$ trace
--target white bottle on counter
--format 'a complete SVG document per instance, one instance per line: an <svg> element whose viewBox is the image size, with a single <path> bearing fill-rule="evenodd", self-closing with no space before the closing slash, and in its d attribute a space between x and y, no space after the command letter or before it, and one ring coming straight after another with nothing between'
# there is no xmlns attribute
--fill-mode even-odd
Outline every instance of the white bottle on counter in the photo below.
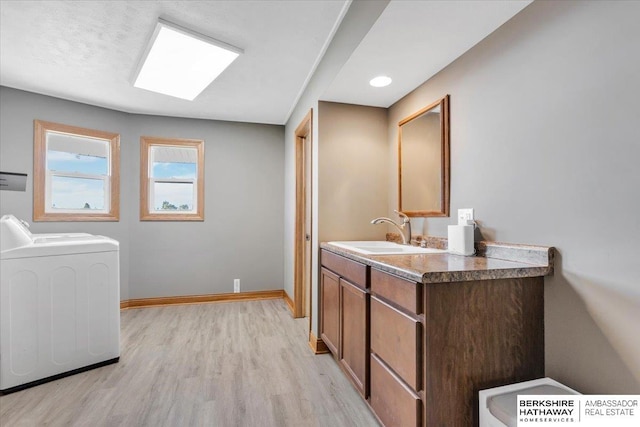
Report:
<svg viewBox="0 0 640 427"><path fill-rule="evenodd" d="M468 224L448 225L448 251L453 254L468 256L475 255L474 240L474 235L475 223Z"/></svg>

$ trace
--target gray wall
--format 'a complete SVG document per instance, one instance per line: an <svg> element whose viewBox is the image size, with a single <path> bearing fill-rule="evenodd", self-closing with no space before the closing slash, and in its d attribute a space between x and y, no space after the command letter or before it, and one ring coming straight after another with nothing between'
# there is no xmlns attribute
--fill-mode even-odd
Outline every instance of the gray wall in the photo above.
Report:
<svg viewBox="0 0 640 427"><path fill-rule="evenodd" d="M131 298L233 292L233 278L240 278L242 291L283 289L283 205L284 135L282 126L144 116L136 117L136 127L141 135L193 138L205 140L205 221L200 223L162 222L141 222L135 216L131 234ZM139 179L131 184L136 200L130 206L136 213L138 208ZM139 148L131 156L135 163L139 163Z"/></svg>
<svg viewBox="0 0 640 427"><path fill-rule="evenodd" d="M636 258L640 226L640 150L638 123L640 115L640 25L640 2L554 2L536 1L459 59L390 108L389 148L390 168L395 169L397 128L394 123L446 94L451 94L451 211L454 218L429 219L413 228L432 235L447 236L446 224L453 223L458 208L474 207L483 237L488 240L556 246L558 253L556 273L545 281L546 374L585 393L640 393L640 264ZM389 211L396 206L397 189L395 175L390 174Z"/></svg>
<svg viewBox="0 0 640 427"><path fill-rule="evenodd" d="M32 217L33 161L33 119L39 119L121 133L121 218L119 222L81 223L68 222L32 224L32 232L81 231L113 237L121 242L121 299L233 292L233 278L240 278L242 291L283 289L283 212L284 128L280 126L175 118L128 114L2 87L0 93L0 170L29 173L27 193L0 191L0 214L10 213L30 221ZM141 135L205 139L205 222L139 222L139 170L140 152L139 139Z"/></svg>

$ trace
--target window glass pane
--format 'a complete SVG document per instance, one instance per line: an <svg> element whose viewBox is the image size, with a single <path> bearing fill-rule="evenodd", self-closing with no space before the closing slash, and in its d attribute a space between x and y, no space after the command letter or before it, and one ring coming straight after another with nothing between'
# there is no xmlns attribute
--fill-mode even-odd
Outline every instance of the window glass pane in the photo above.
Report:
<svg viewBox="0 0 640 427"><path fill-rule="evenodd" d="M77 154L61 151L47 150L47 169L53 171L57 171L72 172L95 175L108 175L108 163L106 158L81 154Z"/></svg>
<svg viewBox="0 0 640 427"><path fill-rule="evenodd" d="M152 177L157 178L193 179L196 179L196 163L179 163L157 162L153 162Z"/></svg>
<svg viewBox="0 0 640 427"><path fill-rule="evenodd" d="M51 200L53 209L74 209L101 210L105 210L105 194L104 181L97 179L52 176L52 183Z"/></svg>
<svg viewBox="0 0 640 427"><path fill-rule="evenodd" d="M156 211L192 211L194 208L194 202L193 198L194 192L194 183L153 182L154 205L153 209Z"/></svg>
<svg viewBox="0 0 640 427"><path fill-rule="evenodd" d="M189 147L152 146L150 155L152 167L151 176L155 178L196 179L197 167L197 149Z"/></svg>

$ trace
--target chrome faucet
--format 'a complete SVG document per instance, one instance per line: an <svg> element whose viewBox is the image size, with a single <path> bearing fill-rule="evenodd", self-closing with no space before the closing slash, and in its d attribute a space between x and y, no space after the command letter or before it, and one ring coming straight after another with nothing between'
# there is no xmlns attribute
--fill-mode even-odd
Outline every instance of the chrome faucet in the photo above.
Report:
<svg viewBox="0 0 640 427"><path fill-rule="evenodd" d="M402 224L399 224L387 217L378 217L371 221L371 224L389 223L398 229L403 240L403 244L410 245L411 239L411 224L408 216L402 212L395 210L393 211L396 213L403 219Z"/></svg>

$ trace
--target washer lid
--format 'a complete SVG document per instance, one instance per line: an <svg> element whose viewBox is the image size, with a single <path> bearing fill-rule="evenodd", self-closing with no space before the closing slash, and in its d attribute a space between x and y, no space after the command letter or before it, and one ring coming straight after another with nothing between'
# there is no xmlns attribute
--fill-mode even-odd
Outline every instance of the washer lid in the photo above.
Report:
<svg viewBox="0 0 640 427"><path fill-rule="evenodd" d="M113 239L103 236L77 233L79 234L43 235L34 234L32 243L12 249L3 250L0 255L0 259L4 260L22 258L78 254L115 251L119 250L119 242Z"/></svg>

